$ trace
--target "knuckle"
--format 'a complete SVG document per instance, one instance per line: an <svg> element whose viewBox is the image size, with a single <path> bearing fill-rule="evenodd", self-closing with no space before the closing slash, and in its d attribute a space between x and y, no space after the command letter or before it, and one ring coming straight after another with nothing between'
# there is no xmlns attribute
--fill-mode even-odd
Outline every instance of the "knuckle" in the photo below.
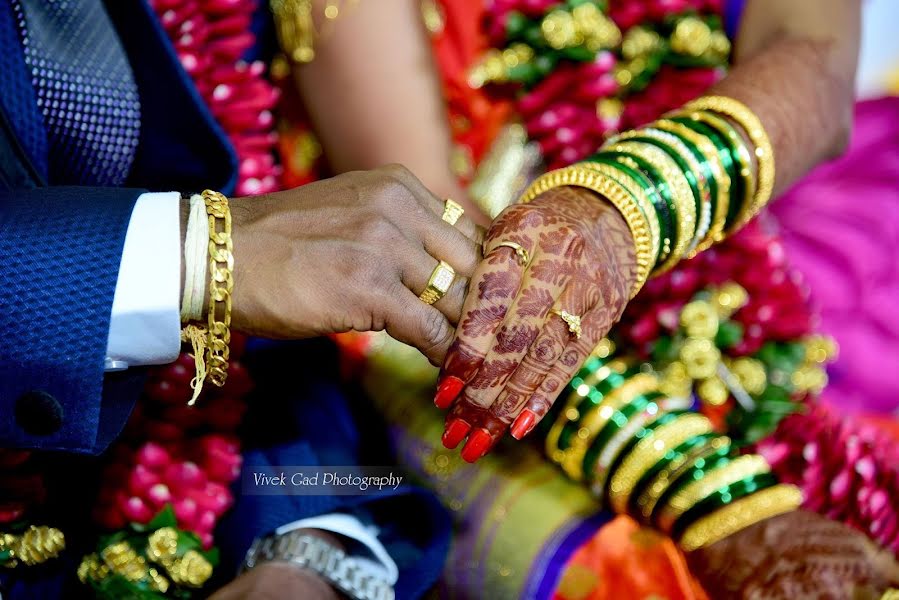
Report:
<svg viewBox="0 0 899 600"><path fill-rule="evenodd" d="M423 349L429 352L448 347L451 341L452 335L452 331L446 318L438 310L428 310L423 315L420 324L420 331L423 344Z"/></svg>
<svg viewBox="0 0 899 600"><path fill-rule="evenodd" d="M561 355L564 349L564 343L556 335L547 335L538 339L531 349L530 353L533 360L539 363L546 364L551 364L556 362Z"/></svg>
<svg viewBox="0 0 899 600"><path fill-rule="evenodd" d="M367 219L361 226L360 238L364 243L380 248L386 243L395 242L400 232L394 224L387 218L382 215L377 215Z"/></svg>

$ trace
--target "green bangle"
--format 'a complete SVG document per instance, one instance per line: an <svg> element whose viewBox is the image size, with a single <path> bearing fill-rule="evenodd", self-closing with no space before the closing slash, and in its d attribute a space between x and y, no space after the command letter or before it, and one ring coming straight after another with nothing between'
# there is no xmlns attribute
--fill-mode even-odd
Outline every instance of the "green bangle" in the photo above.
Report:
<svg viewBox="0 0 899 600"><path fill-rule="evenodd" d="M731 149L724 136L706 123L694 120L688 117L674 115L667 118L672 121L683 125L703 135L713 143L717 150L720 159L730 180L729 199L725 225L725 229L734 222L742 207L745 202L745 180L740 169L733 156Z"/></svg>
<svg viewBox="0 0 899 600"><path fill-rule="evenodd" d="M555 462L559 462L562 451L559 447L561 433L568 423L579 420L580 415L576 406L582 399L592 391L592 386L600 382L613 373L617 372L609 365L614 365L615 361L609 359L591 356L566 387L568 394L563 403L559 403L564 407L557 416L545 439L545 448L547 455Z"/></svg>
<svg viewBox="0 0 899 600"><path fill-rule="evenodd" d="M628 513L637 520L641 520L640 501L650 484L658 475L672 464L685 460L696 451L706 448L711 440L715 439L719 435L713 432L700 434L689 439L676 448L671 449L650 469L643 474L634 487L628 505Z"/></svg>
<svg viewBox="0 0 899 600"><path fill-rule="evenodd" d="M659 170L651 163L641 157L628 153L603 150L589 157L587 163L594 162L620 166L642 175L643 179L648 182L654 193L652 195L655 211L659 220L662 240L660 255L656 264L664 263L678 243L678 215L670 184L664 178Z"/></svg>
<svg viewBox="0 0 899 600"><path fill-rule="evenodd" d="M626 140L642 142L658 147L667 153L677 164L683 172L693 194L696 216L696 226L693 238L687 248L684 256L689 256L698 245L707 235L711 221L711 196L707 181L707 175L703 172L699 172L702 168L701 164L679 138L667 132L648 127L623 134L614 140Z"/></svg>
<svg viewBox="0 0 899 600"><path fill-rule="evenodd" d="M672 538L679 539L686 528L700 518L713 512L739 499L773 486L778 483L776 475L770 472L750 476L720 489L702 500L685 512L673 525L670 534Z"/></svg>
<svg viewBox="0 0 899 600"><path fill-rule="evenodd" d="M719 133L721 137L726 143L737 172L742 182L743 194L736 206L731 206L728 215L727 226L728 234L744 218L746 213L753 211L756 182L752 167L752 161L750 152L743 138L727 120L709 111L700 110L690 112L682 111L675 114L679 116L685 116L691 120L703 122Z"/></svg>
<svg viewBox="0 0 899 600"><path fill-rule="evenodd" d="M565 424L559 437L558 448L563 451L570 447L571 437L579 430L581 419L591 410L601 404L604 398L613 392L639 371L634 369L629 369L622 373L612 372L608 376L592 385L588 393L577 406L578 418Z"/></svg>
<svg viewBox="0 0 899 600"><path fill-rule="evenodd" d="M657 499L650 521L654 527L659 528L660 522L661 508L665 506L672 497L687 485L704 477L706 473L725 466L734 459L734 449L731 444L727 444L706 455L702 456L694 461L688 469L677 477L672 479L669 485Z"/></svg>
<svg viewBox="0 0 899 600"><path fill-rule="evenodd" d="M597 459L600 453L606 446L614 435L623 429L626 425L636 414L647 409L652 402L658 411L658 405L655 400L664 396L661 392L655 391L636 396L625 406L614 412L599 433L585 454L582 467L585 473L589 473L589 468Z"/></svg>

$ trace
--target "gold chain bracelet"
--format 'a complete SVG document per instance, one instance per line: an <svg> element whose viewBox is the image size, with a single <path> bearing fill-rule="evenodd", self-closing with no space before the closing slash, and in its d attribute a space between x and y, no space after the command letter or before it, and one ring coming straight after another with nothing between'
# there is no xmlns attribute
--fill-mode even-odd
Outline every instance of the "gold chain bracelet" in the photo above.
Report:
<svg viewBox="0 0 899 600"><path fill-rule="evenodd" d="M634 240L637 271L631 297L635 296L642 287L654 265L649 219L653 215L646 215L628 192L615 180L579 165L575 165L551 171L537 178L522 195L520 203L528 203L543 193L555 188L567 186L581 187L594 191L613 204L626 221Z"/></svg>
<svg viewBox="0 0 899 600"><path fill-rule="evenodd" d="M778 484L735 501L720 508L716 511L699 519L685 530L679 541L681 548L687 551L692 551L712 544L738 532L754 524L781 514L797 510L802 503L802 491L793 484Z"/></svg>
<svg viewBox="0 0 899 600"><path fill-rule="evenodd" d="M231 296L233 289L233 267L234 267L231 217L228 200L222 193L206 189L202 192L209 221L209 269L210 275L206 361L207 377L215 386L222 387L226 381L229 355L231 312Z"/></svg>

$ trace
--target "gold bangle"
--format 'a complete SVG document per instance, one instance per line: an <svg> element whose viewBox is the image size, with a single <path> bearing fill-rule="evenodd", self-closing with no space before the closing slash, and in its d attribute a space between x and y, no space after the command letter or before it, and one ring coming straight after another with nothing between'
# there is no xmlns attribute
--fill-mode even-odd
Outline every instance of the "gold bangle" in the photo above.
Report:
<svg viewBox="0 0 899 600"><path fill-rule="evenodd" d="M653 145L642 142L630 141L624 141L616 143L608 143L603 146L604 150L629 153L641 158L655 166L669 187L673 198L678 231L677 242L669 257L654 269L652 275L658 275L670 269L682 259L695 234L696 224L696 206L692 190L687 179L673 158L663 150Z"/></svg>
<svg viewBox="0 0 899 600"><path fill-rule="evenodd" d="M711 423L705 416L695 413L685 414L653 431L639 442L625 458L612 475L609 486L609 498L612 509L619 514L624 514L634 487L645 472L658 462L669 450L678 446L694 436L712 431Z"/></svg>
<svg viewBox="0 0 899 600"><path fill-rule="evenodd" d="M738 221L733 228L738 229L759 212L769 201L774 188L775 176L775 162L773 148L768 135L763 125L755 113L740 101L724 96L702 96L690 102L685 106L690 110L703 110L712 111L726 116L734 120L745 131L754 147L753 150L757 160L757 186L751 208L743 221Z"/></svg>
<svg viewBox="0 0 899 600"><path fill-rule="evenodd" d="M564 427L567 423L576 421L581 417L576 406L588 393L591 386L598 385L613 373L622 374L628 366L620 360L615 360L600 367L588 375L577 389L572 390L566 398L564 404L565 408L560 412L548 434L545 440L545 453L553 462L560 463L565 453L558 448L558 442ZM581 388L586 390L581 394Z"/></svg>
<svg viewBox="0 0 899 600"><path fill-rule="evenodd" d="M653 248L653 256L658 256L661 239L661 229L658 218L652 218L655 213L655 209L645 190L633 180L620 170L616 170L613 166L604 163L584 162L579 164L589 169L594 170L615 180L633 196L639 204L642 211L647 215L649 215L648 220Z"/></svg>
<svg viewBox="0 0 899 600"><path fill-rule="evenodd" d="M549 190L565 186L574 186L589 189L599 194L614 205L624 218L634 239L637 270L635 283L631 294L631 298L637 294L645 282L654 263L652 253L652 241L648 222L650 216L643 213L639 206L622 186L614 180L578 165L575 165L551 171L537 178L524 193L519 202L527 203Z"/></svg>
<svg viewBox="0 0 899 600"><path fill-rule="evenodd" d="M224 386L227 376L229 353L231 314L231 296L233 289L233 267L234 267L231 217L228 200L223 194L207 189L202 192L209 221L209 268L210 276L207 342L206 357L207 379L219 387ZM216 227L221 223L221 231ZM217 315L221 308L221 318Z"/></svg>
<svg viewBox="0 0 899 600"><path fill-rule="evenodd" d="M615 413L637 396L658 389L658 379L646 373L638 373L629 379L619 387L613 390L597 405L586 414L581 422L581 426L571 441L571 445L565 452L564 457L560 463L563 470L575 481L582 481L584 477L583 461L587 451L592 443Z"/></svg>
<svg viewBox="0 0 899 600"><path fill-rule="evenodd" d="M732 440L726 436L717 436L708 443L678 456L651 480L644 491L638 498L637 503L646 522L650 520L659 500L673 483L699 460L711 455L732 444Z"/></svg>
<svg viewBox="0 0 899 600"><path fill-rule="evenodd" d="M797 486L790 484L779 484L755 493L724 506L712 513L699 519L685 530L679 541L679 545L686 551L692 551L712 544L738 532L749 526L778 515L797 510L802 502L802 492Z"/></svg>
<svg viewBox="0 0 899 600"><path fill-rule="evenodd" d="M705 238L687 258L691 258L715 243L723 239L730 198L731 179L722 162L716 146L704 135L680 123L666 119L662 119L652 123L653 127L678 135L695 146L703 157L711 170L716 184L717 194L715 211L712 217L708 233Z"/></svg>
<svg viewBox="0 0 899 600"><path fill-rule="evenodd" d="M652 125L636 132L645 137L656 140L671 147L687 164L696 181L696 186L700 195L700 203L695 234L685 253L685 258L693 257L696 249L702 241L706 239L710 229L712 217L712 199L708 180L699 161L693 153L684 143L681 139L669 132L656 128Z"/></svg>
<svg viewBox="0 0 899 600"><path fill-rule="evenodd" d="M702 478L691 482L677 492L665 503L659 516L657 522L661 531L670 532L677 519L693 506L719 489L751 476L770 472L770 467L765 459L759 455L743 455L732 460L725 465L706 473Z"/></svg>

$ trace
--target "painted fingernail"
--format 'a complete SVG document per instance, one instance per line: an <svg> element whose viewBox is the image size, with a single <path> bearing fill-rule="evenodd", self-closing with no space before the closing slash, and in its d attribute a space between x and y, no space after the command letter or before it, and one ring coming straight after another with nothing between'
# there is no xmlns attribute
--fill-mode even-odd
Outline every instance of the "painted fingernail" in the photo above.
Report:
<svg viewBox="0 0 899 600"><path fill-rule="evenodd" d="M510 432L513 437L518 440L522 439L530 433L536 424L537 417L536 413L528 409L524 409L515 420L512 426Z"/></svg>
<svg viewBox="0 0 899 600"><path fill-rule="evenodd" d="M449 449L455 449L468 433L471 428L470 424L461 419L452 419L447 425L444 433L442 437L442 441L445 447Z"/></svg>
<svg viewBox="0 0 899 600"><path fill-rule="evenodd" d="M447 376L438 384L438 388L434 400L434 404L439 408L444 409L448 408L458 395L464 385L464 381L458 377L452 376Z"/></svg>
<svg viewBox="0 0 899 600"><path fill-rule="evenodd" d="M470 435L466 444L461 453L462 458L467 462L473 463L486 454L492 445L493 441L488 431L484 429L477 429Z"/></svg>

